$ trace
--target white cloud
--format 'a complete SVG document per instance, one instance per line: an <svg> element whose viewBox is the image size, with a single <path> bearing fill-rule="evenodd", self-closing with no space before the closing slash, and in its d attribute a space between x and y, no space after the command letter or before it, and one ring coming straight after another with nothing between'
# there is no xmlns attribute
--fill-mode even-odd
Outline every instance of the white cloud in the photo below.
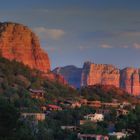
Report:
<svg viewBox="0 0 140 140"><path fill-rule="evenodd" d="M136 31L131 31L129 32L122 32L121 35L126 36L140 36L140 32Z"/></svg>
<svg viewBox="0 0 140 140"><path fill-rule="evenodd" d="M61 29L50 29L43 27L36 27L38 28L34 28L34 30L38 35L40 38L50 38L54 40L57 40L64 36L65 32Z"/></svg>
<svg viewBox="0 0 140 140"><path fill-rule="evenodd" d="M133 46L133 48L138 49L140 49L140 44L136 43L134 43Z"/></svg>
<svg viewBox="0 0 140 140"><path fill-rule="evenodd" d="M103 44L99 47L107 49L109 48L112 48L112 46L107 44Z"/></svg>
<svg viewBox="0 0 140 140"><path fill-rule="evenodd" d="M126 48L126 49L130 47L127 45L122 45L121 48Z"/></svg>
<svg viewBox="0 0 140 140"><path fill-rule="evenodd" d="M79 46L79 49L82 51L87 50L91 48L90 46Z"/></svg>

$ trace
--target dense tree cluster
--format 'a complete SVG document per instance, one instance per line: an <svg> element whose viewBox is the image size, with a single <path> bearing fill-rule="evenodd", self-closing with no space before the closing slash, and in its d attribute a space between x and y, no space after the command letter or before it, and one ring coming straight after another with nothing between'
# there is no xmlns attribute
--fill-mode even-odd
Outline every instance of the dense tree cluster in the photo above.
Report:
<svg viewBox="0 0 140 140"><path fill-rule="evenodd" d="M132 102L136 102L140 101L138 100L134 97L123 90L114 86L110 85L102 85L98 84L96 85L90 86L81 88L80 90L80 94L86 98L86 99L91 100L99 100L103 102L112 102L112 99L117 99L119 102L127 100L127 101L131 102L134 101Z"/></svg>
<svg viewBox="0 0 140 140"><path fill-rule="evenodd" d="M66 85L61 84L56 81L49 81L51 80L41 78L40 72L36 70L32 70L26 66L22 64L15 61L10 61L4 58L0 57L0 140L78 140L77 133L104 134L108 134L109 129L107 125L111 122L116 122L115 129L118 131L124 128L129 129L133 129L135 133L126 139L133 139L138 140L140 137L139 127L140 117L140 110L139 106L135 111L130 112L128 116L122 116L116 120L116 111L111 109L111 114L106 116L105 117L103 122L93 123L88 122L83 125L79 125L79 120L83 119L85 115L96 112L92 107L82 106L80 108L70 109L65 109L61 111L57 111L53 112L46 116L45 121L41 122L35 123L33 119L29 119L21 120L21 112L42 112L40 106L49 103L56 104L55 100L78 100L82 96L90 100L98 100L106 102L110 102L113 99L117 99L120 101L126 100L130 101L135 97L132 97L117 88L97 85L95 86L87 87L77 90L73 88ZM45 96L44 100L39 100L31 98L29 90L30 88L35 89L43 89L45 92ZM74 131L66 130L62 130L60 127L64 125L69 126L76 126L77 129ZM115 140L115 137L110 139Z"/></svg>

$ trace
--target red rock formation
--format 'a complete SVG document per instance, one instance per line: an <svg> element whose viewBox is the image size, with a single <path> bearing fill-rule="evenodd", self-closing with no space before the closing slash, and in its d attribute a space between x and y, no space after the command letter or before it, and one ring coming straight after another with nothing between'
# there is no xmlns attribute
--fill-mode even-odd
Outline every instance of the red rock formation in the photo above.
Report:
<svg viewBox="0 0 140 140"><path fill-rule="evenodd" d="M55 73L60 74L66 79L68 83L75 86L79 88L79 86L77 85L84 86L89 86L98 84L103 85L112 85L116 87L119 87L123 89L127 92L136 96L139 95L140 95L140 69L130 68L126 68L122 70L120 70L114 66L113 65L103 64L96 64L89 62L85 62L83 68L79 69L80 68L72 67L68 66L60 68L56 68L54 71ZM75 77L79 76L78 77L78 78ZM81 80L80 78L81 75Z"/></svg>
<svg viewBox="0 0 140 140"><path fill-rule="evenodd" d="M15 60L23 63L31 68L34 68L44 72L46 72L50 71L50 64L48 56L46 52L45 52L41 49L39 41L35 34L27 27L20 24L14 23L4 22L6 23L0 23L0 52L2 56L6 58L11 60L15 59Z"/></svg>
<svg viewBox="0 0 140 140"><path fill-rule="evenodd" d="M122 70L121 73L121 82L120 87L124 89L129 93L133 94L134 95L140 95L140 70L138 69L130 68L126 68Z"/></svg>
<svg viewBox="0 0 140 140"><path fill-rule="evenodd" d="M88 62L87 61L84 65L82 73L82 77L81 84L82 86L93 85L99 84L104 85L113 85L117 87L119 87L120 83L120 76L119 69L118 69L112 65L100 64L96 64Z"/></svg>
<svg viewBox="0 0 140 140"><path fill-rule="evenodd" d="M43 73L41 74L41 78L49 79L50 80L58 82L65 85L68 84L64 77L59 74L56 74L51 72L49 73Z"/></svg>

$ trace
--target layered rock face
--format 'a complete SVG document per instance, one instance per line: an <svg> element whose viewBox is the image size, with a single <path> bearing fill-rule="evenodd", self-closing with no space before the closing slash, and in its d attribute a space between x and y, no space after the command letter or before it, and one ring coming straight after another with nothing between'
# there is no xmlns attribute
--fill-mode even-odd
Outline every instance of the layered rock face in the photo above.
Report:
<svg viewBox="0 0 140 140"><path fill-rule="evenodd" d="M123 89L127 92L134 95L140 95L140 69L130 68L126 68L122 70L119 69L112 65L104 64L96 64L89 62L85 62L82 68L78 70L78 69L70 67L64 67L55 69L55 73L60 74L66 79L68 83L76 87L82 86L86 86L99 84L104 85L112 85Z"/></svg>
<svg viewBox="0 0 140 140"><path fill-rule="evenodd" d="M96 84L107 85L113 85L117 87L119 87L120 83L120 74L119 69L118 69L112 65L102 64L96 64L88 62L86 62L83 67L82 74L81 86L96 85Z"/></svg>
<svg viewBox="0 0 140 140"><path fill-rule="evenodd" d="M30 68L34 68L39 70L43 72L47 72L50 71L50 62L47 53L45 52L41 49L39 41L36 35L27 27L20 24L14 23L4 22L6 23L0 23L0 54L4 57L11 60L15 59L16 61L24 63L24 64L29 66Z"/></svg>
<svg viewBox="0 0 140 140"><path fill-rule="evenodd" d="M81 85L80 84L81 80L81 76L82 70L81 68L78 68L74 66L67 66L65 67L59 67L53 70L54 73L59 74L64 76L62 77L64 77L66 81L68 81L69 84L75 87L79 88Z"/></svg>
<svg viewBox="0 0 140 140"><path fill-rule="evenodd" d="M139 69L129 68L124 68L126 69L121 70L121 74L120 87L124 89L129 93L133 94L134 95L140 95L140 71Z"/></svg>

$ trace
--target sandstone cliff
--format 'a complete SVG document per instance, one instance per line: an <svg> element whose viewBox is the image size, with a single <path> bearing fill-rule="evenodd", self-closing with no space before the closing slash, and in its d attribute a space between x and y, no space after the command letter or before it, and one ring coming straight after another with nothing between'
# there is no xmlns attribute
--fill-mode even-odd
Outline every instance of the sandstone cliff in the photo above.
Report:
<svg viewBox="0 0 140 140"><path fill-rule="evenodd" d="M39 41L36 35L27 27L23 25L15 23L6 22L4 23L0 23L0 54L4 57L11 60L15 59L15 60L23 63L31 68L34 68L44 72L46 72L50 71L50 62L47 53L45 52L41 49Z"/></svg>
<svg viewBox="0 0 140 140"><path fill-rule="evenodd" d="M113 85L117 87L119 87L120 80L120 76L119 69L118 69L112 65L102 64L96 64L89 62L85 62L85 63L83 67L81 81L81 86L96 85L96 84L107 85Z"/></svg>
<svg viewBox="0 0 140 140"><path fill-rule="evenodd" d="M121 69L121 74L120 87L124 89L129 93L130 93L134 95L140 95L140 71L139 69L131 68L126 68L122 70Z"/></svg>
<svg viewBox="0 0 140 140"><path fill-rule="evenodd" d="M74 67L70 67L70 66L58 68L54 70L55 73L60 74L66 79L69 84L75 86L75 87L95 85L99 84L102 85L112 85L123 89L127 92L134 95L140 95L140 69L130 68L126 68L122 70L119 69L112 65L104 64L96 64L89 62L85 62L83 66L83 68L79 69L73 66Z"/></svg>

